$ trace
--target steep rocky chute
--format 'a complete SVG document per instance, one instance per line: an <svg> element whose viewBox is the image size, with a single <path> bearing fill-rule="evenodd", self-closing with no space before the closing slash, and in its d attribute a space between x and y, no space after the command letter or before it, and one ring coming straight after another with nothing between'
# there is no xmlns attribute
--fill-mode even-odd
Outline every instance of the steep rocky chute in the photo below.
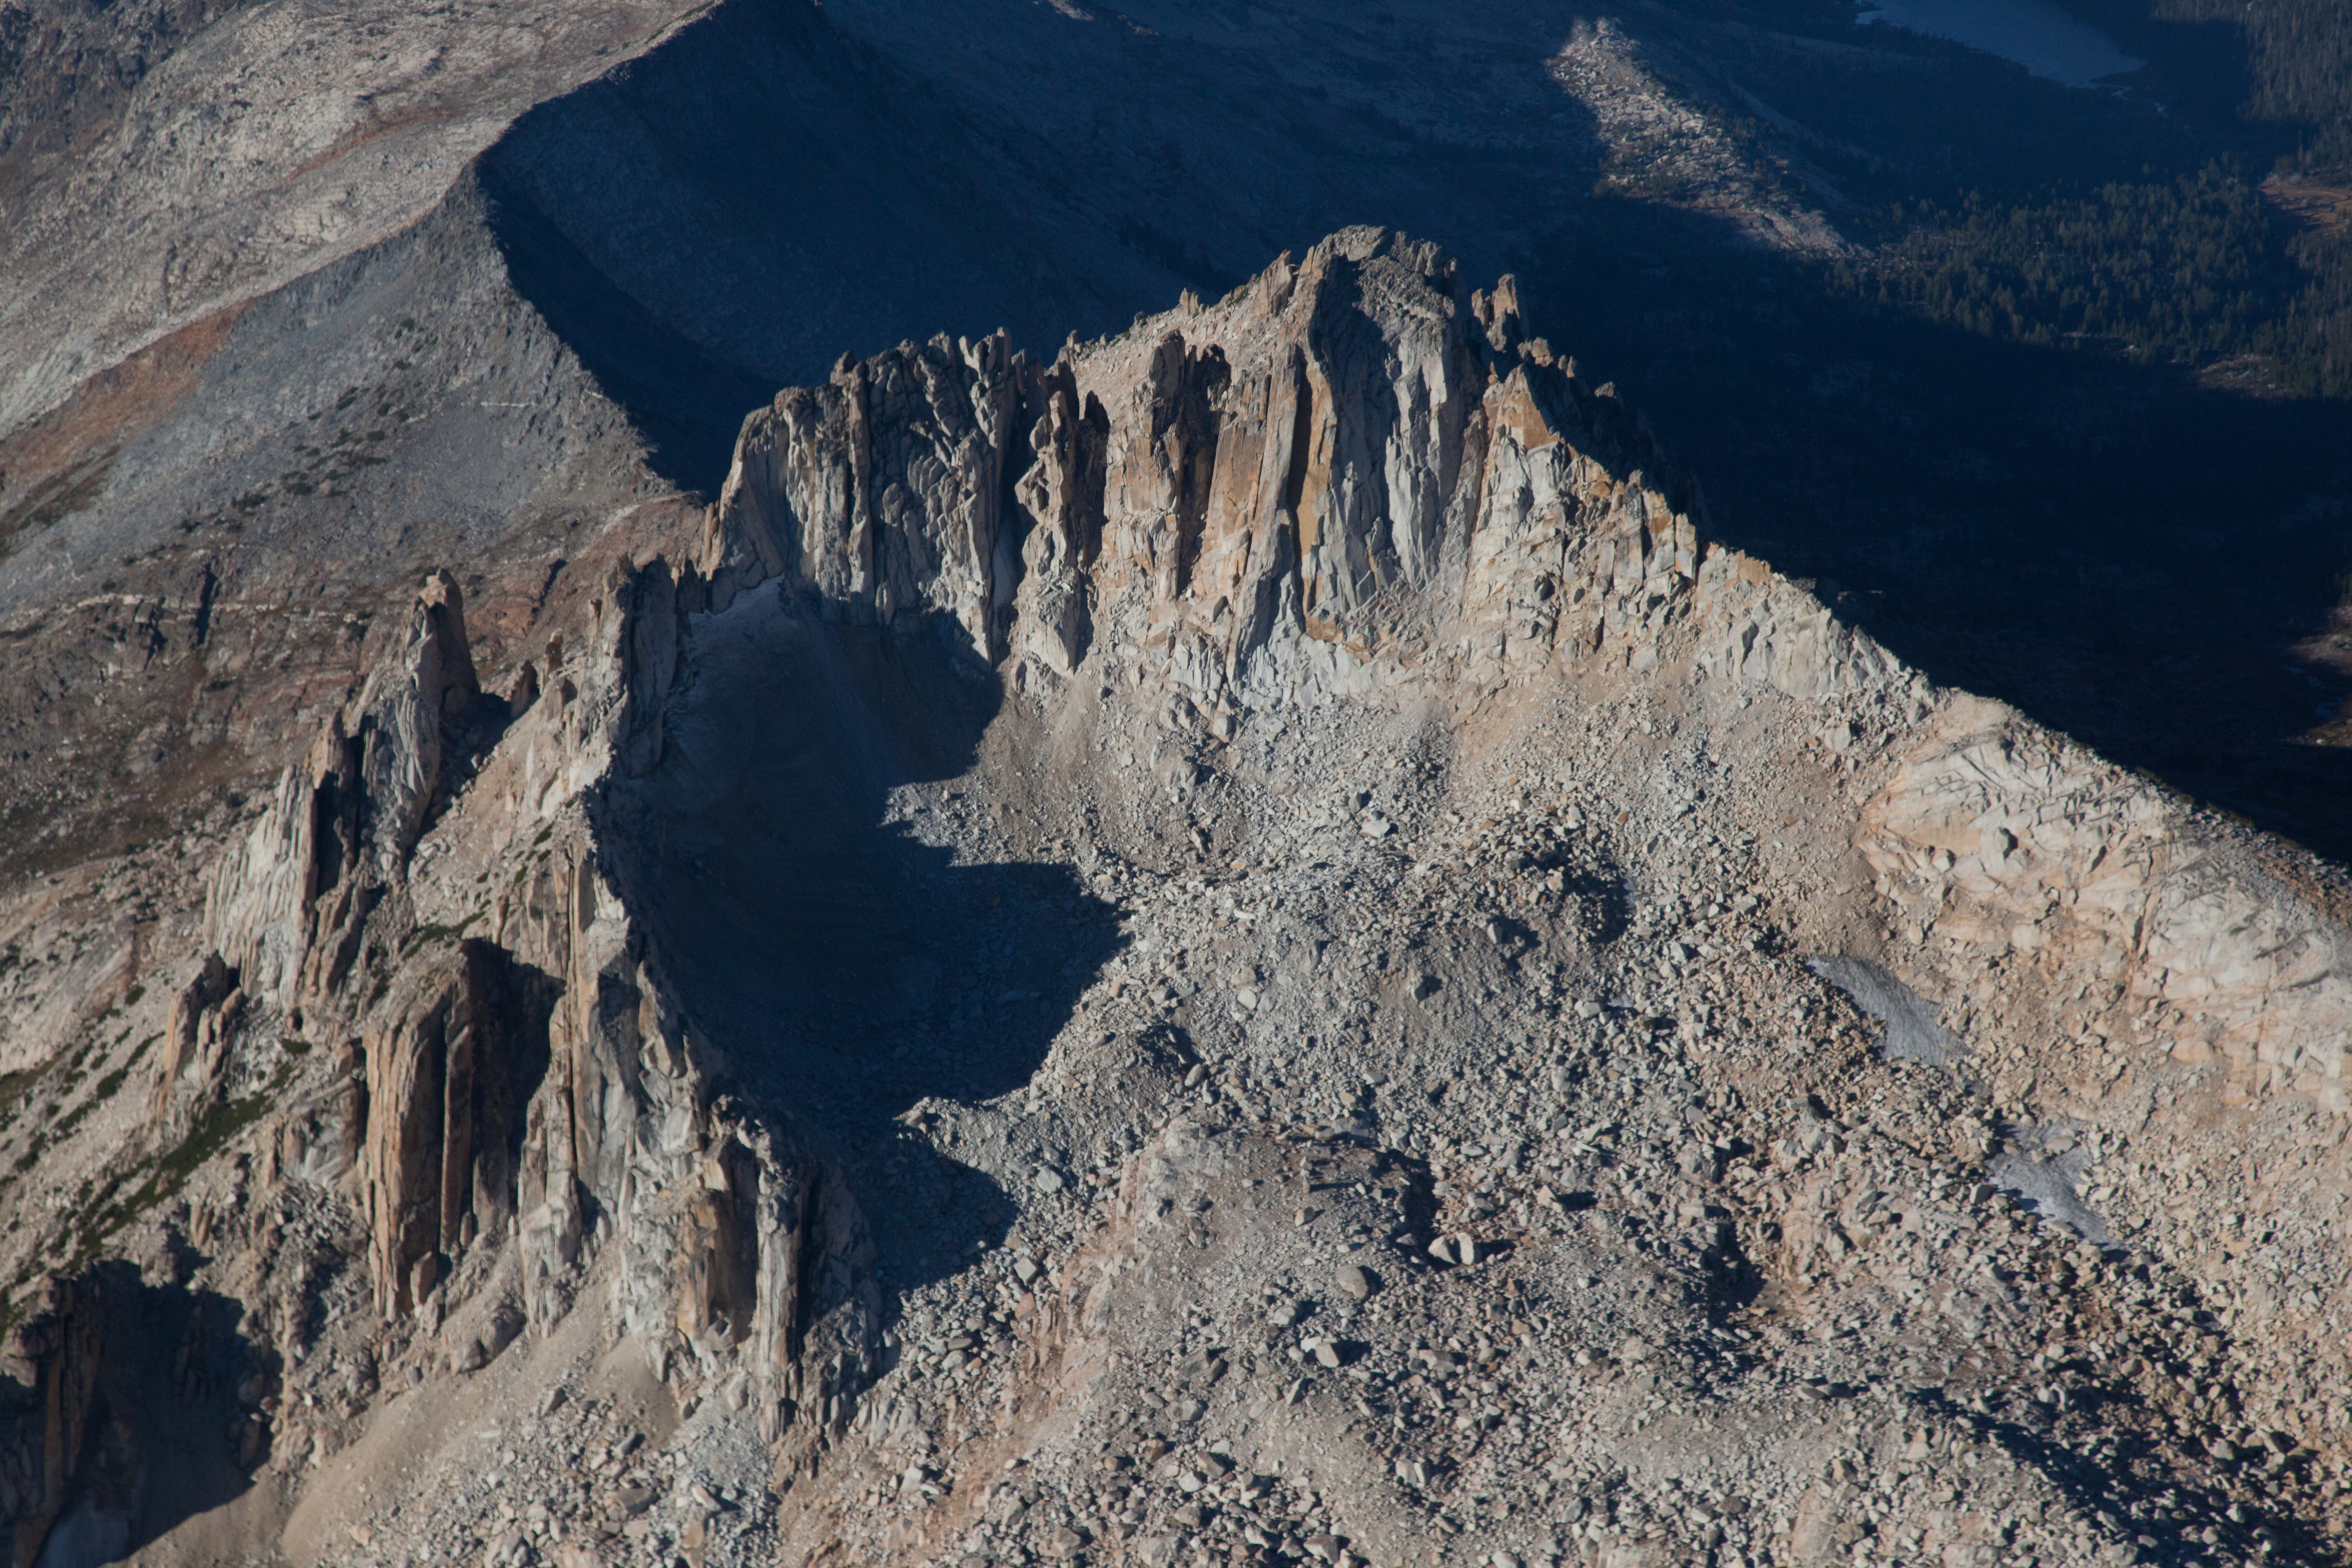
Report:
<svg viewBox="0 0 2352 1568"><path fill-rule="evenodd" d="M1041 365L999 337L901 344L750 416L723 495L689 528L650 510L587 581L479 658L458 580L436 573L209 871L202 925L59 1046L28 1089L48 1119L0 1132L79 1183L1 1250L20 1302L41 1270L120 1254L163 1289L239 1300L238 1548L318 1561L946 1560L1517 1562L2131 1561L2159 1520L2217 1556L2336 1552L2345 1368L2312 1336L2345 1287L2325 1263L2340 1148L2341 935L2319 874L1997 707L1936 689L1763 563L1709 543L1703 505L1633 414L1526 327L1510 281L1475 290L1436 247L1368 227ZM74 1507L163 1541L195 1520L99 1487L81 1422L117 1342L92 1336L72 1282L16 1330L19 1360L67 1426L0 1453L22 1559ZM1879 1059L1866 1022L1805 960L1874 964L1937 1011L1968 1065ZM2318 1240L2296 1256L2247 1243L2301 1226ZM124 1453L159 1440L118 1407Z"/></svg>
<svg viewBox="0 0 2352 1568"><path fill-rule="evenodd" d="M461 596L446 573L426 584L404 644L287 779L248 838L222 864L207 901L207 969L253 978L198 1012L190 1035L210 1039L249 992L278 1028L349 1040L363 1113L336 1135L349 1151L376 1303L385 1320L441 1316L492 1279L511 1298L492 1309L494 1354L526 1321L544 1331L572 1306L581 1268L601 1247L623 1256L614 1305L656 1358L728 1355L747 1343L772 1426L800 1395L804 1312L858 1303L856 1282L803 1274L858 1255L857 1216L791 1140L715 1110L705 1068L687 1049L687 1024L595 864L595 792L656 733L667 665L646 647L669 635L675 597L659 564L616 581L577 663L549 670L550 690L534 698L536 670L514 701L483 695L467 656ZM167 1090L189 1076L176 1051L163 1061ZM195 1095L219 1094L217 1068Z"/></svg>

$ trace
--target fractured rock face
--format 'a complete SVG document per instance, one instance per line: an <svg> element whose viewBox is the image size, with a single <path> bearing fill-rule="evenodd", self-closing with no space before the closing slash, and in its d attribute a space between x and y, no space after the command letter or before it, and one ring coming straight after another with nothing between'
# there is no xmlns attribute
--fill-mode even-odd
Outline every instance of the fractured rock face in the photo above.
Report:
<svg viewBox="0 0 2352 1568"><path fill-rule="evenodd" d="M518 1199L517 1158L523 1143L525 1106L548 1068L548 1023L557 994L551 978L516 965L510 954L487 942L470 938L460 944L452 973L390 1010L391 1021L370 1033L364 1047L369 1127L361 1175L362 1202L373 1228L378 1301L388 1317L404 1314L431 1291L449 1259L479 1241L494 1247L505 1241Z"/></svg>
<svg viewBox="0 0 2352 1568"><path fill-rule="evenodd" d="M1641 468L1656 459L1636 420L1538 343L1518 344L1516 304L1468 294L1436 248L1370 229L1348 231L1209 307L1190 307L1116 341L1070 350L1047 372L991 342L905 348L838 372L830 389L787 393L748 427L703 558L717 608L751 583L779 577L837 614L882 621L918 603L952 618L983 661L1002 655L1006 619L1017 626L1024 665L1066 679L1110 605L1140 616L1138 673L1211 713L1282 695L1368 689L1437 648L1466 657L1475 679L1541 668L1563 638L1590 647L1610 628L1659 626L1697 573L1696 524ZM1019 560L997 563L1003 473L1025 458L1015 485Z"/></svg>
<svg viewBox="0 0 2352 1568"><path fill-rule="evenodd" d="M205 939L279 1006L298 1010L305 999L338 990L348 976L361 927L378 900L404 881L419 836L453 793L460 750L481 697L466 635L461 595L453 578L442 572L427 584L415 603L407 637L394 658L374 671L357 700L355 723L336 714L303 764L284 773L271 808L216 873L207 900Z"/></svg>
<svg viewBox="0 0 2352 1568"><path fill-rule="evenodd" d="M752 1373L764 1429L781 1436L814 1388L814 1415L857 1377L871 1314L856 1202L787 1136L719 1113L682 1037L686 1028L593 858L593 788L604 774L654 765L677 655L677 587L658 564L618 578L599 609L591 688L563 676L522 710L480 692L456 584L444 573L425 584L404 637L215 872L205 932L239 958L241 972L214 952L176 1005L155 1101L180 1131L224 1096L224 1051L242 1016L243 972L288 1028L353 1037L356 1084L337 1138L352 1151L349 1163L374 1305L387 1322L449 1312L513 1255L523 1318L543 1335L574 1308L588 1266L609 1247L619 1261L609 1280L616 1320L647 1335L654 1361L740 1362ZM506 886L495 907L445 924L431 917L451 893L472 901L476 884L442 870L451 861L498 867Z"/></svg>
<svg viewBox="0 0 2352 1568"><path fill-rule="evenodd" d="M97 1281L50 1280L29 1319L12 1329L0 1366L0 1399L13 1394L0 1420L0 1516L10 1528L11 1563L25 1568L38 1561L52 1529L69 1501L68 1488L89 1444L105 1346L103 1310Z"/></svg>
<svg viewBox="0 0 2352 1568"><path fill-rule="evenodd" d="M1032 460L1019 480L1015 498L1030 531L1022 547L1022 578L1013 618L1022 654L1066 679L1072 676L1087 653L1092 631L1088 602L1089 574L1100 553L1104 523L1108 420L1098 401L1090 396L1081 404L1074 374L1059 363L1045 374L1040 388L1045 406L1031 433Z"/></svg>
<svg viewBox="0 0 2352 1568"><path fill-rule="evenodd" d="M1633 415L1429 245L1364 228L1041 367L997 338L901 345L756 410L708 514L624 524L594 567L527 563L545 612L428 578L218 856L149 1011L79 1037L35 1094L74 1172L49 1246L125 1249L244 1302L235 1465L273 1468L297 1501L288 1547L625 1562L786 1556L1418 1561L1438 1549L1525 1561L2116 1558L2154 1507L2251 1552L2249 1521L2315 1553L2336 1526L2337 1352L2288 1338L2339 1300L2333 1269L2247 1245L2246 1224L2329 1234L2341 929L2281 855L1999 709L1934 688L1769 566L1709 543L1703 506ZM65 1494L12 1458L11 1481L47 1532ZM1822 976L1903 1001L1895 1042ZM2268 1493L2213 1458L2259 1426ZM492 1525L482 1466L539 1495ZM385 1501L320 1481L331 1456L382 1481ZM138 1072L145 1100L113 1116L104 1098Z"/></svg>
<svg viewBox="0 0 2352 1568"><path fill-rule="evenodd" d="M1014 574L1000 552L1005 488L1003 468L1022 391L1009 344L1002 335L974 343L937 339L863 363L845 360L826 388L787 390L770 411L749 421L719 507L728 535L713 574L725 587L786 574L842 614L883 624L928 611L951 616L983 658L993 657L999 604L1009 601Z"/></svg>
<svg viewBox="0 0 2352 1568"><path fill-rule="evenodd" d="M436 806L445 804L450 792L451 731L460 730L480 693L466 635L461 595L454 579L446 572L435 574L419 596L408 641L393 665L362 694L363 752L360 783L371 809L379 874L388 880L401 873Z"/></svg>

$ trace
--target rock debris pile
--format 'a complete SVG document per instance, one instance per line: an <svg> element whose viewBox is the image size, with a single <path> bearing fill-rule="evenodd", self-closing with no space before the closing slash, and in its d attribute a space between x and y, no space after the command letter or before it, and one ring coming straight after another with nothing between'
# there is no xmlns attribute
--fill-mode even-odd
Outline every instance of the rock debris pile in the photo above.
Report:
<svg viewBox="0 0 2352 1568"><path fill-rule="evenodd" d="M2336 873L1976 699L1935 688L1763 563L1710 544L1697 487L1669 470L1642 421L1431 247L1368 228L1041 365L997 338L903 344L753 412L707 515L650 508L531 615L483 656L456 577L431 579L274 792L204 841L203 894L92 1006L68 1003L85 948L53 887L8 906L10 994L39 997L0 1112L16 1405L0 1415L0 1501L25 1561L46 1541L131 1541L158 1485L216 1500L237 1551L340 1564L964 1563L1671 1565L2328 1562L2351 1527L2340 1313L2347 940ZM159 888L179 863L160 853L109 874ZM196 1514L135 1543L196 1551Z"/></svg>

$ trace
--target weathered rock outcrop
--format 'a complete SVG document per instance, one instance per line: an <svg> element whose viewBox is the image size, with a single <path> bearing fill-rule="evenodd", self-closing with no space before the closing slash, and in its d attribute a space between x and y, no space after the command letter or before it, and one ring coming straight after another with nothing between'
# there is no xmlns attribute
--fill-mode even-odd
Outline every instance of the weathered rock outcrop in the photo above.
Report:
<svg viewBox="0 0 2352 1568"><path fill-rule="evenodd" d="M1476 680L1540 668L1563 643L1588 651L1611 631L1654 631L1675 613L1697 571L1697 528L1636 418L1538 342L1524 342L1507 279L1492 300L1466 289L1442 251L1380 230L1360 228L1328 239L1210 307L1193 300L1118 339L1072 349L1042 371L996 340L910 345L838 371L829 389L788 392L748 424L701 562L718 609L751 584L780 577L832 614L885 623L918 605L950 617L986 662L1016 647L1024 668L1066 679L1106 620L1135 640L1130 671L1230 727L1231 710L1437 676L1458 663ZM1004 474L1016 468L1011 516L1003 515Z"/></svg>
<svg viewBox="0 0 2352 1568"><path fill-rule="evenodd" d="M150 1121L160 1128L172 1124L188 1099L207 1099L219 1082L228 1032L237 1021L244 997L236 972L215 952L206 954L197 972L173 1001L152 1094Z"/></svg>
<svg viewBox="0 0 2352 1568"><path fill-rule="evenodd" d="M446 970L414 976L415 988L386 1008L363 1047L369 1116L361 1176L362 1199L375 1249L372 1262L380 1306L389 1317L404 1314L432 1291L447 1260L478 1244L495 1247L507 1240L518 1200L517 1156L523 1145L525 1103L547 1069L549 1016L554 1002L552 979L517 965L506 951L480 939L467 939Z"/></svg>
<svg viewBox="0 0 2352 1568"><path fill-rule="evenodd" d="M273 1360L239 1421L239 1454L323 1457L338 1416L264 1406L317 1345L311 1264L275 1229L220 1240L265 1190L347 1227L351 1403L490 1368L515 1340L550 1352L586 1320L705 1421L759 1436L777 1550L1115 1553L1167 1564L1186 1537L1265 1554L1290 1527L1258 1508L1288 1453L1286 1521L1344 1509L1373 1553L1415 1556L1439 1496L1670 1496L1700 1470L1759 1500L1693 1536L1805 1562L1851 1551L1860 1495L1822 1452L1972 1456L1988 1396L2066 1411L2075 1339L2109 1378L2158 1377L2117 1310L2179 1258L2252 1323L2321 1323L2341 1284L2283 1272L2244 1244L2244 1217L2333 1232L2317 1118L2340 1118L2341 928L2238 836L2191 828L2180 803L1989 706L1937 691L1795 584L1706 540L1703 507L1636 418L1430 247L1368 228L1040 367L997 338L903 345L755 412L708 515L605 562L498 665L477 655L455 579L437 574L392 623L308 752L217 862L149 1081L143 1153L65 1235L103 1238L247 1123L269 1122L152 1243L244 1249ZM1869 1314L1899 1314L1954 1392L1862 1426L1786 1394L1792 1368ZM2222 1409L2319 1447L2344 1369L2326 1350L2249 1368ZM2180 1169L2245 1204L2138 1221L2170 1252L2149 1262L2076 1247ZM1939 1033L1934 1058L1876 1063L1824 982L1866 968L1879 1011L1894 997ZM2109 1529L2034 1459L1970 1494L2032 1510L2033 1550ZM2001 1532L1944 1508L1941 1480L1872 1504L1902 1550L1972 1552ZM2160 1106L2243 1112L2270 1152L2256 1190ZM1512 1549L1601 1564L1648 1526L1636 1507L1606 1520L1576 1497L1561 1542ZM1484 1385L1562 1403L1559 1436L1443 1384L1472 1355ZM2013 1278L2027 1267L2076 1282L2080 1313L2044 1320ZM1759 1395L1720 1442L1676 1422L1733 1386ZM2191 1468L2225 1417L2199 1405L2159 1438ZM1990 1248L1968 1268L1937 1251L1947 1225ZM2028 1195L2052 1224L2013 1224L1994 1186ZM2126 1013L2162 1058L2114 1048Z"/></svg>
<svg viewBox="0 0 2352 1568"><path fill-rule="evenodd" d="M474 668L457 584L444 572L425 584L404 632L212 877L204 931L212 950L179 1002L154 1088L157 1123L173 1133L223 1095L224 1047L241 1025L353 1043L351 1123L333 1134L352 1158L322 1157L354 1184L375 1304L387 1321L450 1315L510 1251L519 1264L520 1311L533 1330L549 1333L573 1306L591 1265L609 1248L615 1331L640 1336L659 1368L682 1356L712 1373L741 1362L772 1436L803 1413L833 1420L863 1366L874 1316L856 1202L788 1132L719 1103L642 938L599 868L600 788L659 761L664 704L676 672L680 588L660 560L614 576L578 654L551 646L545 691L534 668L513 700L485 699ZM811 1351L820 1319L835 1328Z"/></svg>
<svg viewBox="0 0 2352 1568"><path fill-rule="evenodd" d="M1022 573L1013 616L1021 655L1067 679L1088 652L1092 623L1088 596L1090 574L1101 550L1105 514L1108 420L1099 402L1090 395L1081 400L1075 376L1065 364L1057 364L1045 374L1038 390L1044 407L1030 433L1031 458L1019 480L1014 501L1024 515L1034 521L1021 547Z"/></svg>
<svg viewBox="0 0 2352 1568"><path fill-rule="evenodd" d="M1994 704L1962 708L1922 739L1867 816L1865 846L1890 894L1920 927L1954 942L2006 949L2112 987L2128 1001L2135 1035L2161 1037L2172 1057L2190 1066L2217 1061L2244 1095L2293 1090L2337 1113L2350 1108L2343 1084L2345 1044L2352 1026L2352 951L2340 926L2296 900L2278 876L2210 840L2181 804L2102 759L2028 727Z"/></svg>
<svg viewBox="0 0 2352 1568"><path fill-rule="evenodd" d="M2050 1114L2079 1128L2101 1160L2095 1187L2107 1199L2129 1197L2147 1237L2191 1266L2269 1365L2261 1395L2275 1427L2307 1434L2336 1425L2320 1390L2352 1375L2352 1356L2320 1326L2340 1309L2342 1284L2308 1289L2271 1249L2247 1246L2246 1231L2326 1250L2338 1235L2347 1036L2352 1029L2352 942L2310 865L1993 703L1961 700L1914 736L1900 768L1864 810L1858 842L1905 929L1925 986L1975 1012ZM2222 1128L2235 1159L2216 1161L2211 1138ZM2191 1195L2218 1188L2239 1194L2228 1203Z"/></svg>
<svg viewBox="0 0 2352 1568"><path fill-rule="evenodd" d="M335 713L304 763L282 774L271 809L215 871L207 895L203 939L242 976L247 988L287 1012L298 1028L303 1002L339 991L348 978L365 921L381 899L404 884L417 840L434 816L446 805L467 764L466 749L476 738L480 693L465 630L462 595L446 571L427 583L414 605L403 642L369 677L349 715Z"/></svg>
<svg viewBox="0 0 2352 1568"><path fill-rule="evenodd" d="M1011 558L999 552L1004 521L1004 467L1030 369L1002 334L974 342L936 339L862 363L845 357L827 387L782 392L771 410L748 421L719 505L727 539L710 565L719 605L751 584L783 575L852 619L886 624L928 611L951 616L983 658L992 658L998 643L997 610L1011 598Z"/></svg>

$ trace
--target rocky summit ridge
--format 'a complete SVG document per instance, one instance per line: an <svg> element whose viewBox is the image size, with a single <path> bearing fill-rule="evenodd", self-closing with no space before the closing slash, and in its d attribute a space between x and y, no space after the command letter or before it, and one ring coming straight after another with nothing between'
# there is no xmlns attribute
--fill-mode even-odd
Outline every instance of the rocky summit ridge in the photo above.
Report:
<svg viewBox="0 0 2352 1568"><path fill-rule="evenodd" d="M2336 872L1985 700L1933 685L1763 562L1724 549L1642 420L1433 246L1366 227L1043 363L1002 336L901 343L751 413L714 504L659 497L446 569L348 639L348 673L270 790L100 864L30 877L6 894L0 1261L10 1317L0 1494L16 1563L882 1563L1683 1564L2335 1562L2347 1530L2343 1216L2347 942Z"/></svg>

